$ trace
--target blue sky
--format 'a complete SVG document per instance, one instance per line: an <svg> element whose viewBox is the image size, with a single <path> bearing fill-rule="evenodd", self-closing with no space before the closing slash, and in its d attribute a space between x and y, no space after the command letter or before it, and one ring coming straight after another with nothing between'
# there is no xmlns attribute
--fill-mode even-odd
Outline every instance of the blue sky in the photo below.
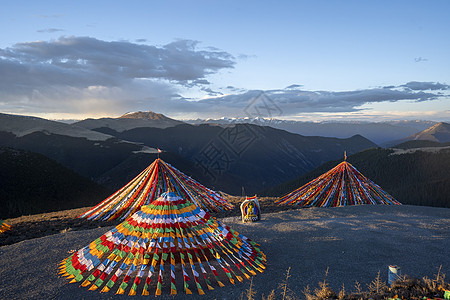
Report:
<svg viewBox="0 0 450 300"><path fill-rule="evenodd" d="M303 120L321 120L326 119L355 120L424 119L450 122L450 41L447 37L450 26L450 1L159 1L2 1L0 16L1 35L0 44L0 76L4 79L0 85L0 110L4 112L39 116L56 119L62 118L81 119L88 117L118 116L128 111L151 110L179 118L234 117L246 116L246 108L263 92L279 110L273 117Z"/></svg>

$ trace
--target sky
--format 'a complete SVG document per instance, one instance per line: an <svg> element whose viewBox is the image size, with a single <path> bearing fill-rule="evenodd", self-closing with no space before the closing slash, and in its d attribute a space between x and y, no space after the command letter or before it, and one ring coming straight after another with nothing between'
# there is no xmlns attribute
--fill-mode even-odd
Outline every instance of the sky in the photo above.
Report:
<svg viewBox="0 0 450 300"><path fill-rule="evenodd" d="M266 117L312 121L329 120L358 121L416 120L450 121L450 1L206 1L17 1L1 0L0 16L0 112L36 116L51 119L75 119L115 117L131 111L153 111L180 119L235 117Z"/></svg>

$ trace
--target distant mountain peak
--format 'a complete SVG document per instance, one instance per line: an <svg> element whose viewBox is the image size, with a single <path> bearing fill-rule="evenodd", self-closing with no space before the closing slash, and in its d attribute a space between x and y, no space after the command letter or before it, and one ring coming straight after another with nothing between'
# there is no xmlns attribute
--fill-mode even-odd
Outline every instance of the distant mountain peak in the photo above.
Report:
<svg viewBox="0 0 450 300"><path fill-rule="evenodd" d="M178 125L185 123L184 122L172 119L161 114L150 111L139 111L135 112L129 112L117 118L111 118L89 119L83 120L79 122L75 123L75 125L85 128L90 129L96 129L104 127L112 129L118 132L121 132L137 128L148 127L163 128L172 127Z"/></svg>
<svg viewBox="0 0 450 300"><path fill-rule="evenodd" d="M148 111L142 112L144 111L139 111L137 112L129 112L119 117L119 119L134 119L153 120L166 120L171 119L161 114L150 111Z"/></svg>
<svg viewBox="0 0 450 300"><path fill-rule="evenodd" d="M442 143L449 142L450 142L450 124L444 122L440 122L420 132L413 135L410 139L417 140L428 140Z"/></svg>
<svg viewBox="0 0 450 300"><path fill-rule="evenodd" d="M436 124L423 131L424 132L428 132L432 133L440 131L441 132L450 132L450 124L444 122L440 122Z"/></svg>

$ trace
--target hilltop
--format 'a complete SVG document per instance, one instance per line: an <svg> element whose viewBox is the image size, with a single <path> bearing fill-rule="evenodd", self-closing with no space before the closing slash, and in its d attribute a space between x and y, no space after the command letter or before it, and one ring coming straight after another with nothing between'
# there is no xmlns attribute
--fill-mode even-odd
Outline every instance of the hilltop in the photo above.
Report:
<svg viewBox="0 0 450 300"><path fill-rule="evenodd" d="M150 111L144 112L141 111L137 112L133 112L127 113L117 118L109 118L91 119L87 119L74 123L76 126L91 130L91 129L102 128L109 128L116 131L120 132L136 128L145 127L165 128L172 127L177 125L184 124L184 122L172 119L161 114Z"/></svg>
<svg viewBox="0 0 450 300"><path fill-rule="evenodd" d="M392 141L384 144L386 146L392 146L410 141L428 141L441 143L445 143L450 142L450 124L444 122L440 122L429 127L419 132L413 134L404 138Z"/></svg>
<svg viewBox="0 0 450 300"><path fill-rule="evenodd" d="M450 124L442 122L440 122L426 129L407 138L405 139L410 140L425 140L437 142L442 143L450 142Z"/></svg>

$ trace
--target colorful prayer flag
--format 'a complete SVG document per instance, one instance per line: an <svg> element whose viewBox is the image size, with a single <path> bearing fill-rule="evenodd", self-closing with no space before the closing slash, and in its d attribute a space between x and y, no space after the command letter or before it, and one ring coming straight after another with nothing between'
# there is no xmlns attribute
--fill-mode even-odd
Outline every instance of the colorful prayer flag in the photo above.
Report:
<svg viewBox="0 0 450 300"><path fill-rule="evenodd" d="M316 206L320 207L368 204L402 205L390 195L384 191L376 184L361 174L356 168L346 161L344 161L329 171L290 193L280 198L275 202L279 204L295 205L303 207L309 207Z"/></svg>
<svg viewBox="0 0 450 300"><path fill-rule="evenodd" d="M4 221L2 220L0 220L0 233L2 233L8 230L10 230L11 226Z"/></svg>
<svg viewBox="0 0 450 300"><path fill-rule="evenodd" d="M151 203L157 199L160 195L166 191L172 191L205 210L221 211L232 209L233 205L231 204L218 193L207 188L162 160L158 158L148 167L126 185L109 197L83 214L78 217L93 220L112 220L117 219L124 220L142 207Z"/></svg>
<svg viewBox="0 0 450 300"><path fill-rule="evenodd" d="M223 286L222 280L226 278L233 284L235 279L242 280L256 274L255 270L261 272L266 268L266 256L259 250L259 245L218 221L192 202L182 198L171 192L166 192L148 205L144 206L125 221L61 262L60 273L75 282L82 282L82 286L94 290L100 288L103 293L116 286L118 295L128 291L129 295L134 295L139 291L144 295L148 295L151 288L155 290L155 295L161 295L164 289L175 295L180 287L187 294L191 294L194 287L200 294L204 294L204 287L210 290L215 286ZM183 279L178 288L176 278ZM221 270L222 276L216 270Z"/></svg>

